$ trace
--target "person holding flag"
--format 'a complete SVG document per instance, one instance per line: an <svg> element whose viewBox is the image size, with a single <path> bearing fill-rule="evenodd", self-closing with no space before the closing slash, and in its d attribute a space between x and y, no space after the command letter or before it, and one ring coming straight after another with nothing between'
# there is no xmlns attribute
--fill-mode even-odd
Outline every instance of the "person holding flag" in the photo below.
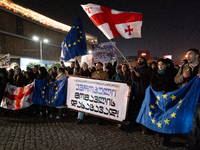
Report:
<svg viewBox="0 0 200 150"><path fill-rule="evenodd" d="M167 63L166 59L159 59L157 63L157 67L158 67L157 71L152 73L150 81L150 86L156 91L164 91L169 92L177 89L179 87L175 84L174 79L175 75L171 74L171 72L169 68L167 67ZM168 146L170 145L170 141L171 137L170 134L163 134L163 138L162 145L164 146Z"/></svg>
<svg viewBox="0 0 200 150"><path fill-rule="evenodd" d="M187 56L188 63L183 65L179 70L174 80L177 84L182 84L182 87L186 86L188 82L194 78L196 76L200 77L200 73L199 56L199 50L195 49L189 49L187 52ZM197 149L200 149L200 100L198 100L195 110L193 118L193 124L192 129L189 134L186 135L186 137L188 144L187 148L190 150L196 149L195 148L196 145Z"/></svg>

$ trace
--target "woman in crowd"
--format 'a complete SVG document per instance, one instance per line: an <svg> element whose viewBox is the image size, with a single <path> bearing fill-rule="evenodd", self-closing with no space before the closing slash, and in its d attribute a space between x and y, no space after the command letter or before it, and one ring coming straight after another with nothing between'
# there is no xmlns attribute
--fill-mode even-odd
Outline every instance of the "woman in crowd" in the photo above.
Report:
<svg viewBox="0 0 200 150"><path fill-rule="evenodd" d="M58 68L57 70L57 74L58 74L55 79L57 81L62 79L66 77L65 73L63 72L65 71L64 68ZM66 106L57 106L56 109L57 107L57 112L56 119L60 119L63 113L63 111L65 107Z"/></svg>
<svg viewBox="0 0 200 150"><path fill-rule="evenodd" d="M20 68L16 68L15 73L14 80L13 84L18 87L23 87L24 85L24 77L22 73L21 74L21 69Z"/></svg>
<svg viewBox="0 0 200 150"><path fill-rule="evenodd" d="M47 71L45 67L40 67L38 71L39 72L38 79L51 79L51 78ZM46 117L46 109L48 112L48 116L49 116L53 115L50 113L52 112L50 107L46 106L41 106L42 112L42 116L45 117Z"/></svg>
<svg viewBox="0 0 200 150"><path fill-rule="evenodd" d="M57 66L56 68L55 66L51 68L51 74L50 72L51 78L52 79L50 80L55 81L56 76L58 75L57 72Z"/></svg>
<svg viewBox="0 0 200 150"><path fill-rule="evenodd" d="M32 83L34 80L34 76L32 71L29 71L25 73L25 79L24 84L25 86Z"/></svg>
<svg viewBox="0 0 200 150"><path fill-rule="evenodd" d="M156 72L153 72L150 81L150 86L156 91L162 91L169 92L177 89L178 88L174 80L175 75L171 72L170 67L167 66L167 60L165 59L161 59L157 61L158 69ZM169 134L163 134L163 138L162 145L165 146L169 145L171 137Z"/></svg>
<svg viewBox="0 0 200 150"><path fill-rule="evenodd" d="M14 74L14 70L12 69L11 68L8 72L8 76L7 74L8 79L8 83L11 85L13 85L14 79L13 80Z"/></svg>
<svg viewBox="0 0 200 150"><path fill-rule="evenodd" d="M118 65L116 68L116 73L113 75L112 80L118 81L122 81L122 76L121 65Z"/></svg>

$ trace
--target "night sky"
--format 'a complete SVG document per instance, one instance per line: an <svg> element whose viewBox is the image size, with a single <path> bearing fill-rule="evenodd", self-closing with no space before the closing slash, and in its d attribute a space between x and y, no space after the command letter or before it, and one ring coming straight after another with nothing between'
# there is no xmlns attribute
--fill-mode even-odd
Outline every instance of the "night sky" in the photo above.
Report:
<svg viewBox="0 0 200 150"><path fill-rule="evenodd" d="M89 0L22 0L13 0L14 3L18 4L56 20L71 26L79 15L81 17L85 31L86 32L98 37L98 42L110 42L104 35L93 23L89 18L80 5L81 4L93 3L121 11L126 11L139 12L143 14L142 38L125 39L122 37L117 37L111 40L116 42L117 46L122 53L126 56L136 56L138 50L149 50L151 57L160 57L164 55L172 54L173 60L175 62L180 62L184 57L187 49L192 48L196 48L200 50L200 0Z"/></svg>

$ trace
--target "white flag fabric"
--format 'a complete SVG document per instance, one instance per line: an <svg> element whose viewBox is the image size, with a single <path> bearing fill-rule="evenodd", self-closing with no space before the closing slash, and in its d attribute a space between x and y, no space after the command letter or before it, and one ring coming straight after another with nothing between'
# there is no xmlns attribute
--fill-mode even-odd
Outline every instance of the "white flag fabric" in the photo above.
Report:
<svg viewBox="0 0 200 150"><path fill-rule="evenodd" d="M81 4L82 7L89 17L93 22L105 35L108 39L111 39L118 36L121 36L127 39L132 38L140 38L141 36L141 31L142 21L143 17L141 13L127 12L113 10L113 9L98 5L89 3L90 4L82 5Z"/></svg>
<svg viewBox="0 0 200 150"><path fill-rule="evenodd" d="M10 62L10 54L8 54L4 55L4 56L0 58L0 68L8 67Z"/></svg>
<svg viewBox="0 0 200 150"><path fill-rule="evenodd" d="M17 110L25 108L30 106L31 104L32 106L32 97L34 89L34 82L30 84L27 84L29 85L23 87L19 87L11 85L7 85L5 90L3 98L1 103L1 107L8 109L15 110Z"/></svg>

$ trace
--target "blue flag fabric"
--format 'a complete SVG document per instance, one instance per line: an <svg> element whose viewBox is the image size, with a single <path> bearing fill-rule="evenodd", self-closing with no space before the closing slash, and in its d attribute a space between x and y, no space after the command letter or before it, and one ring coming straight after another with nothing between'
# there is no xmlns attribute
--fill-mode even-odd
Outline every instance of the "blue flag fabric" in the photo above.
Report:
<svg viewBox="0 0 200 150"><path fill-rule="evenodd" d="M32 101L35 104L46 106L64 106L66 97L66 82L67 78L66 77L62 79L54 82L50 80L46 79L40 80L36 79L34 85L34 91Z"/></svg>
<svg viewBox="0 0 200 150"><path fill-rule="evenodd" d="M195 107L197 103L199 98L200 88L200 81L199 77L196 77L190 81L187 85L177 90L170 92L165 93L165 91L157 92L153 90L150 86L146 89L145 97L143 103L136 121L137 122L143 125L152 130L162 133L172 134L189 133L192 128L193 118Z"/></svg>
<svg viewBox="0 0 200 150"><path fill-rule="evenodd" d="M78 17L74 24L73 24L71 29L64 40L61 45L61 47L63 51L63 56L61 60L67 61L76 56L83 55L85 55L87 53L86 46L86 41L85 34L81 20L81 19L82 18Z"/></svg>

